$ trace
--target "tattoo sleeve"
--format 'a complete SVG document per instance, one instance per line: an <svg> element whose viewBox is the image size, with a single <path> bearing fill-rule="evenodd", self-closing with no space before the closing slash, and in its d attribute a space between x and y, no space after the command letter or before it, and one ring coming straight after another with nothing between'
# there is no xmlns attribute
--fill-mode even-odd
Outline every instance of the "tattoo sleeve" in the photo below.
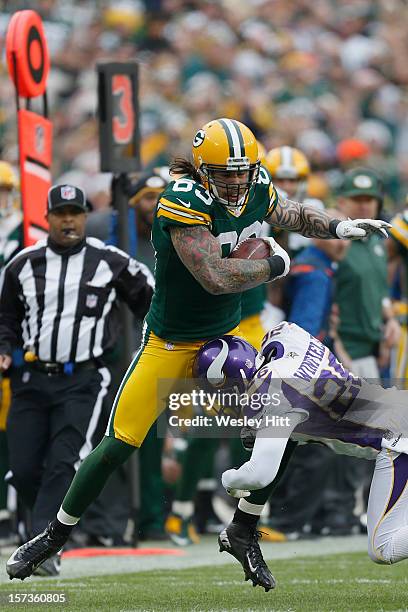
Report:
<svg viewBox="0 0 408 612"><path fill-rule="evenodd" d="M328 239L334 237L329 229L329 225L333 218L327 214L324 210L320 210L312 206L289 200L279 195L278 203L275 209L266 220L270 224L286 230L298 232L307 237Z"/></svg>
<svg viewBox="0 0 408 612"><path fill-rule="evenodd" d="M220 245L216 239L205 226L195 226L186 228L180 227L171 227L170 232L173 245L182 262L199 283L210 293L214 294L237 293L249 289L267 281L270 275L270 268L267 260L249 260L222 258Z"/></svg>

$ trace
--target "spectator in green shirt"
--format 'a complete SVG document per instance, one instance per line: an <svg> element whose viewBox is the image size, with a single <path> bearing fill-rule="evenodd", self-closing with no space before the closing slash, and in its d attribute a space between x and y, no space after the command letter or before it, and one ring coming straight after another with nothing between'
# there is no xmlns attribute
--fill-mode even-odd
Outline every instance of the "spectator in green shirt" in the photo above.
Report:
<svg viewBox="0 0 408 612"><path fill-rule="evenodd" d="M368 378L379 378L379 373L377 361L381 342L389 349L395 346L398 342L401 330L398 321L394 318L389 295L389 288L387 282L387 256L384 241L376 235L357 242L353 241L344 260L340 263L336 278L336 287L335 300L338 305L340 319L339 336L350 359L352 371L357 375ZM381 210L383 195L381 180L375 172L366 168L356 168L346 172L339 192L338 207L346 216L354 220L361 218L376 218Z"/></svg>
<svg viewBox="0 0 408 612"><path fill-rule="evenodd" d="M339 325L335 334L334 347L338 358L355 374L364 378L378 380L380 376L379 359L381 346L382 367L386 358L383 353L390 353L390 349L398 343L400 328L398 321L394 318L390 298L390 292L387 280L387 254L385 241L377 237L371 237L357 242L353 241L335 276L336 285L335 296L339 314ZM326 493L325 511L330 518L330 524L336 526L339 534L344 525L353 524L357 493L360 489L365 499L371 478L369 463L353 457L339 456L334 459L337 464L336 474L330 488ZM383 201L383 187L381 179L372 169L357 167L346 172L339 190L338 207L345 216L355 220L363 217L375 218L380 214ZM364 523L365 508L359 507L360 523Z"/></svg>

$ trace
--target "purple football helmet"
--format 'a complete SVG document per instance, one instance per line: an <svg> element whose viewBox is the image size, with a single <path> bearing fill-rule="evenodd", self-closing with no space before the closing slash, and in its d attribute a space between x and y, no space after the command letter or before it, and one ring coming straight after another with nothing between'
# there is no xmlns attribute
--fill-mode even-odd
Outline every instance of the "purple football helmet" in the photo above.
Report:
<svg viewBox="0 0 408 612"><path fill-rule="evenodd" d="M204 344L199 350L196 355L193 366L193 377L205 381L205 386L225 390L238 388L241 393L245 391L249 382L256 371L256 359L258 354L255 348L249 343L238 336L229 335L225 335L219 338L211 340Z"/></svg>

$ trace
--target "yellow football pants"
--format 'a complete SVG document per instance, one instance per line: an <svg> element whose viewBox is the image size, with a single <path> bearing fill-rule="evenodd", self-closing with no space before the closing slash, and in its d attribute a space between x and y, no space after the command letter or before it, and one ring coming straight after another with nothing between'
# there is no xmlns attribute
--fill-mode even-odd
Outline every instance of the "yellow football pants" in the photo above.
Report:
<svg viewBox="0 0 408 612"><path fill-rule="evenodd" d="M243 337L259 351L263 337L267 331L262 324L261 319L260 313L244 318L240 323L240 334Z"/></svg>
<svg viewBox="0 0 408 612"><path fill-rule="evenodd" d="M239 326L240 330L240 335L250 343L259 351L261 347L263 336L284 319L284 314L282 310L272 305L268 302L265 302L262 311L260 312L242 319Z"/></svg>
<svg viewBox="0 0 408 612"><path fill-rule="evenodd" d="M122 381L113 405L106 434L133 446L140 447L151 426L166 408L169 394L172 390L170 382L192 377L192 366L196 353L206 340L191 342L170 342L156 336L151 330L147 329L140 348L129 367ZM241 336L240 328L237 327L227 333ZM158 384L161 397L158 397Z"/></svg>

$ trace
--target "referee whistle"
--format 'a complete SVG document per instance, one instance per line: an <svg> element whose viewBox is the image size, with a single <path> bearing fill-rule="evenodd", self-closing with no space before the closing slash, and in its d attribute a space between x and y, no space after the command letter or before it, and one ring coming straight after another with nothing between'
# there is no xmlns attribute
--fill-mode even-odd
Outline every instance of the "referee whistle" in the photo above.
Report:
<svg viewBox="0 0 408 612"><path fill-rule="evenodd" d="M75 233L75 230L70 228L65 228L67 229L62 229L62 233L67 237L75 239L80 239L80 237L79 235Z"/></svg>
<svg viewBox="0 0 408 612"><path fill-rule="evenodd" d="M33 362L37 360L38 359L35 353L31 351L28 351L24 353L24 360L27 362Z"/></svg>

